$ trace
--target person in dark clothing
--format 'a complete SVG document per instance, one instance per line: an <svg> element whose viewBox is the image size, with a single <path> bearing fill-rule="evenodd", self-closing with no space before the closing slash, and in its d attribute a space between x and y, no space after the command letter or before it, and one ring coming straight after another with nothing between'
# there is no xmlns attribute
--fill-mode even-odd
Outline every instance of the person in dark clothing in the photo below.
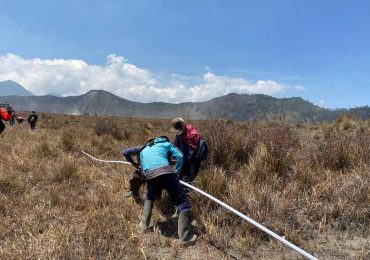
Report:
<svg viewBox="0 0 370 260"><path fill-rule="evenodd" d="M12 127L15 125L16 119L14 114L11 120L9 120L9 124L11 128Z"/></svg>
<svg viewBox="0 0 370 260"><path fill-rule="evenodd" d="M200 160L196 160L195 156L199 146L201 138L199 131L190 124L185 123L184 119L180 118L175 118L172 122L170 132L177 132L175 139L173 143L183 154L184 158L183 166L179 175L179 179L191 185L198 174L200 168L201 162ZM178 216L178 211L176 208L174 214L170 217L175 218L179 217ZM187 194L191 191L185 186L184 189Z"/></svg>
<svg viewBox="0 0 370 260"><path fill-rule="evenodd" d="M197 236L192 232L190 224L190 206L185 192L177 177L181 169L183 161L183 156L181 152L169 142L167 137L162 136L154 139L147 143L144 147L140 148L139 154L141 171L146 181L147 187L147 191L142 217L138 227L143 231L148 230L150 222L153 204L160 192L164 189L169 193L172 201L177 207L179 211L178 229L178 233L181 245L187 245L196 241ZM170 160L172 156L176 161L175 170L171 167ZM138 151L134 146L131 151ZM139 164L133 165L138 168Z"/></svg>
<svg viewBox="0 0 370 260"><path fill-rule="evenodd" d="M198 174L200 168L201 162L194 158L200 143L201 137L199 131L190 124L185 123L185 121L181 118L175 118L172 122L171 131L177 133L174 141L174 145L183 153L184 157L184 161L182 169L179 176L180 180L190 184L192 183Z"/></svg>
<svg viewBox="0 0 370 260"><path fill-rule="evenodd" d="M5 125L1 119L0 122L0 135L5 129Z"/></svg>
<svg viewBox="0 0 370 260"><path fill-rule="evenodd" d="M29 122L32 132L33 131L35 130L36 124L38 119L38 115L34 112L36 111L32 111L32 112L29 116L27 121Z"/></svg>
<svg viewBox="0 0 370 260"><path fill-rule="evenodd" d="M134 146L136 147L131 147L126 149L122 151L122 153L126 160L132 164L136 169L133 176L130 180L129 182L130 186L129 191L128 191L123 195L126 197L134 196L133 197L136 203L140 203L141 200L140 195L140 189L145 183L145 181L142 175L140 167L140 159L139 155L141 150L144 146ZM136 162L133 158L133 156L136 157Z"/></svg>

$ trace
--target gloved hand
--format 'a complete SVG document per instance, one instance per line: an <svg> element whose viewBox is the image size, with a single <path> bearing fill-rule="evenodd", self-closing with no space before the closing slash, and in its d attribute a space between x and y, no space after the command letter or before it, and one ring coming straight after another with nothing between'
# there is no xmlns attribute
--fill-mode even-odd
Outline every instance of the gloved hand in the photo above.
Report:
<svg viewBox="0 0 370 260"><path fill-rule="evenodd" d="M140 169L140 165L138 163L134 162L132 164L135 168L139 170Z"/></svg>

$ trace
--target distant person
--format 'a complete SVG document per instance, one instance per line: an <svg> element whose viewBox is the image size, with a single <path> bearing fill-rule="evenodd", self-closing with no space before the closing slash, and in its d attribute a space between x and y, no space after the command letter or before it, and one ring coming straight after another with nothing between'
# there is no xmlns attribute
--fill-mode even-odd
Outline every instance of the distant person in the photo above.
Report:
<svg viewBox="0 0 370 260"><path fill-rule="evenodd" d="M13 117L9 120L9 124L11 128L15 125L16 119L14 114Z"/></svg>
<svg viewBox="0 0 370 260"><path fill-rule="evenodd" d="M16 112L13 108L13 115L11 119L9 120L9 124L11 128L15 125L16 119Z"/></svg>
<svg viewBox="0 0 370 260"><path fill-rule="evenodd" d="M154 138L144 145L139 152L141 172L145 179L147 186L147 194L144 203L142 218L139 224L139 228L144 231L149 228L153 204L154 201L164 188L169 194L173 203L176 205L179 211L178 232L181 245L186 245L195 242L197 237L191 230L190 219L190 206L185 192L177 177L182 167L183 157L182 153L170 143L168 138L164 136ZM172 157L176 160L175 171L171 166L170 162Z"/></svg>
<svg viewBox="0 0 370 260"><path fill-rule="evenodd" d="M15 112L13 108L8 104L7 103L5 104L1 104L0 111L0 134L4 131L5 127L5 124L2 122L5 121L10 121L14 116L15 118Z"/></svg>
<svg viewBox="0 0 370 260"><path fill-rule="evenodd" d="M180 180L181 180L190 184L192 183L198 174L200 168L201 162L206 159L208 148L205 142L201 136L198 130L189 123L187 123L181 118L176 118L172 120L171 128L171 132L175 132L177 133L173 144L183 153L184 157L184 162L179 176Z"/></svg>
<svg viewBox="0 0 370 260"><path fill-rule="evenodd" d="M171 128L170 132L177 132L176 137L174 141L174 145L183 153L183 166L179 175L179 179L191 185L198 174L201 165L201 161L205 160L207 155L208 149L207 145L200 135L199 131L195 128L189 123L186 123L184 119L180 118L176 118L172 120ZM173 217L177 217L177 211L171 216ZM188 188L184 187L185 191L189 192Z"/></svg>
<svg viewBox="0 0 370 260"><path fill-rule="evenodd" d="M32 111L32 112L29 116L27 121L29 122L32 132L33 131L35 130L37 121L38 119L38 115L34 112L36 111Z"/></svg>

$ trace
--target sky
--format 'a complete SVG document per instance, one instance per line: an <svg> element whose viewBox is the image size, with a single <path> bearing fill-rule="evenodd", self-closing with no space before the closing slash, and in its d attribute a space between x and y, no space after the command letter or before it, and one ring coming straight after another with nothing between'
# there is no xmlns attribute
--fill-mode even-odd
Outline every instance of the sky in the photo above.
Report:
<svg viewBox="0 0 370 260"><path fill-rule="evenodd" d="M331 108L346 108L370 104L370 2L362 0L355 1L309 0L262 0L258 1L238 0L189 0L185 1L165 0L104 0L74 1L0 0L0 80L14 80L37 95L52 94L64 96L82 94L92 89L103 89L130 100L142 102L162 101L175 103L193 101L203 101L229 93L265 94L277 97L299 96L321 106Z"/></svg>

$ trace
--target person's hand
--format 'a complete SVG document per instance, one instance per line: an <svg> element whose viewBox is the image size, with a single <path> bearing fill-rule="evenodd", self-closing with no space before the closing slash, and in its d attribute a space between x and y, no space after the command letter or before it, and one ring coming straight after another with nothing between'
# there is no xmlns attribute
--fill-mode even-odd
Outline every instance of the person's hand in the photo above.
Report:
<svg viewBox="0 0 370 260"><path fill-rule="evenodd" d="M140 167L138 163L134 162L131 164L137 169L141 168Z"/></svg>

